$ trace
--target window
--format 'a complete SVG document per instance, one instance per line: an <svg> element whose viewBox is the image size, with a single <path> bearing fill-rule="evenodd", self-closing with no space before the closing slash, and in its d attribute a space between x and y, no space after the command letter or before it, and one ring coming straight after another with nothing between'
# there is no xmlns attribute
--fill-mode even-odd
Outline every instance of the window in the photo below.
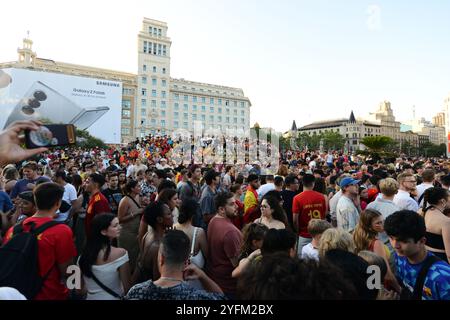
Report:
<svg viewBox="0 0 450 320"><path fill-rule="evenodd" d="M229 106L229 100L226 100L225 103L226 106Z"/></svg>
<svg viewBox="0 0 450 320"><path fill-rule="evenodd" d="M156 119L151 119L151 125L154 126L156 125Z"/></svg>
<svg viewBox="0 0 450 320"><path fill-rule="evenodd" d="M241 116L245 116L245 111L241 110Z"/></svg>
<svg viewBox="0 0 450 320"><path fill-rule="evenodd" d="M128 128L123 128L121 129L122 135L129 135L130 133L130 129Z"/></svg>
<svg viewBox="0 0 450 320"><path fill-rule="evenodd" d="M197 111L197 105L193 105L192 108L193 111Z"/></svg>
<svg viewBox="0 0 450 320"><path fill-rule="evenodd" d="M197 114L192 114L192 120L197 120Z"/></svg>
<svg viewBox="0 0 450 320"><path fill-rule="evenodd" d="M240 102L240 105L243 109L245 106L245 102Z"/></svg>
<svg viewBox="0 0 450 320"><path fill-rule="evenodd" d="M233 120L234 123L237 124L237 119L236 116Z"/></svg>
<svg viewBox="0 0 450 320"><path fill-rule="evenodd" d="M167 81L166 80L162 80L161 82L163 87L166 87Z"/></svg>
<svg viewBox="0 0 450 320"><path fill-rule="evenodd" d="M226 111L227 114L230 114L230 109L227 108Z"/></svg>
<svg viewBox="0 0 450 320"><path fill-rule="evenodd" d="M156 107L156 100L152 100L151 102L151 106L154 107Z"/></svg>
<svg viewBox="0 0 450 320"><path fill-rule="evenodd" d="M161 108L166 108L166 101L161 101Z"/></svg>
<svg viewBox="0 0 450 320"><path fill-rule="evenodd" d="M197 102L197 96L193 96L193 99L192 97L193 102Z"/></svg>
<svg viewBox="0 0 450 320"><path fill-rule="evenodd" d="M183 128L187 129L188 127L188 122L183 122Z"/></svg>
<svg viewBox="0 0 450 320"><path fill-rule="evenodd" d="M146 115L146 109L141 109L141 116L145 117Z"/></svg>
<svg viewBox="0 0 450 320"><path fill-rule="evenodd" d="M205 115L201 115L201 119L204 123L205 119Z"/></svg>
<svg viewBox="0 0 450 320"><path fill-rule="evenodd" d="M122 110L122 116L125 117L130 117L131 112L129 111L131 110Z"/></svg>
<svg viewBox="0 0 450 320"><path fill-rule="evenodd" d="M229 123L230 122L230 118L228 117L226 117L226 123Z"/></svg>
<svg viewBox="0 0 450 320"><path fill-rule="evenodd" d="M210 122L214 122L214 116L212 115L210 115L209 120Z"/></svg>
<svg viewBox="0 0 450 320"><path fill-rule="evenodd" d="M166 74L166 68L162 68L162 73L165 74ZM174 87L176 88L179 87L175 85Z"/></svg>
<svg viewBox="0 0 450 320"><path fill-rule="evenodd" d="M152 34L152 29L154 28L150 26L149 29L149 34Z"/></svg>
<svg viewBox="0 0 450 320"><path fill-rule="evenodd" d="M179 122L177 121L175 121L173 122L174 128L178 128L179 126Z"/></svg>
<svg viewBox="0 0 450 320"><path fill-rule="evenodd" d="M217 117L218 122L222 122L222 116L218 116L218 119Z"/></svg>
<svg viewBox="0 0 450 320"><path fill-rule="evenodd" d="M233 103L236 108L237 105L237 101L234 101Z"/></svg>
<svg viewBox="0 0 450 320"><path fill-rule="evenodd" d="M204 106L202 106L201 109L202 112L206 112L206 107Z"/></svg>
<svg viewBox="0 0 450 320"><path fill-rule="evenodd" d="M153 66L153 73L156 73L157 71L157 67L155 66Z"/></svg>
<svg viewBox="0 0 450 320"><path fill-rule="evenodd" d="M222 113L222 108L218 108L218 113Z"/></svg>
<svg viewBox="0 0 450 320"><path fill-rule="evenodd" d="M237 110L235 110L237 109L233 110L234 115L237 115Z"/></svg>
<svg viewBox="0 0 450 320"><path fill-rule="evenodd" d="M146 96L147 95L147 91L144 87L141 91L142 96Z"/></svg>
<svg viewBox="0 0 450 320"><path fill-rule="evenodd" d="M163 56L167 56L167 46L165 45L163 45Z"/></svg>
<svg viewBox="0 0 450 320"><path fill-rule="evenodd" d="M180 104L176 103L175 102L174 107L175 110L179 110L179 105Z"/></svg>
<svg viewBox="0 0 450 320"><path fill-rule="evenodd" d="M185 104L182 106L184 107L184 111L188 111L188 106L189 105Z"/></svg>
<svg viewBox="0 0 450 320"><path fill-rule="evenodd" d="M157 49L157 44L155 43L153 43L153 54L156 55Z"/></svg>
<svg viewBox="0 0 450 320"><path fill-rule="evenodd" d="M143 71L146 72L147 71L147 67L144 63L143 67Z"/></svg>
<svg viewBox="0 0 450 320"><path fill-rule="evenodd" d="M130 125L131 123L130 119L122 119L122 125Z"/></svg>
<svg viewBox="0 0 450 320"><path fill-rule="evenodd" d="M187 120L188 118L188 113L183 113L183 119Z"/></svg>
<svg viewBox="0 0 450 320"><path fill-rule="evenodd" d="M147 78L148 77L144 76L142 78L142 84L147 84Z"/></svg>
<svg viewBox="0 0 450 320"><path fill-rule="evenodd" d="M166 91L162 91L161 93L161 97L164 98L166 98Z"/></svg>
<svg viewBox="0 0 450 320"><path fill-rule="evenodd" d="M167 111L163 110L161 112L161 117L165 117L166 116L166 112Z"/></svg>
<svg viewBox="0 0 450 320"><path fill-rule="evenodd" d="M131 109L131 101L129 100L123 100L122 103L122 108L125 109Z"/></svg>
<svg viewBox="0 0 450 320"><path fill-rule="evenodd" d="M214 107L212 105L210 108L210 112L214 112Z"/></svg>
<svg viewBox="0 0 450 320"><path fill-rule="evenodd" d="M158 36L161 37L162 35L162 29L158 29Z"/></svg>
<svg viewBox="0 0 450 320"><path fill-rule="evenodd" d="M244 124L245 123L245 119L243 118L241 118L241 124Z"/></svg>
<svg viewBox="0 0 450 320"><path fill-rule="evenodd" d="M206 103L206 98L204 97L201 98L202 102L202 103Z"/></svg>
<svg viewBox="0 0 450 320"><path fill-rule="evenodd" d="M153 35L156 36L157 36L157 28L153 28Z"/></svg>
<svg viewBox="0 0 450 320"><path fill-rule="evenodd" d="M174 118L178 118L179 116L179 112L174 112Z"/></svg>
<svg viewBox="0 0 450 320"><path fill-rule="evenodd" d="M210 104L214 104L214 98L210 98Z"/></svg>
<svg viewBox="0 0 450 320"><path fill-rule="evenodd" d="M152 97L157 97L157 91L156 90L152 90Z"/></svg>
<svg viewBox="0 0 450 320"><path fill-rule="evenodd" d="M221 105L222 105L222 99L219 98L218 100L218 104Z"/></svg>
<svg viewBox="0 0 450 320"><path fill-rule="evenodd" d="M157 85L157 79L152 79L152 85L155 86Z"/></svg>
<svg viewBox="0 0 450 320"><path fill-rule="evenodd" d="M162 45L160 44L158 44L158 55L161 56L162 54Z"/></svg>
<svg viewBox="0 0 450 320"><path fill-rule="evenodd" d="M174 100L179 100L179 94L174 94Z"/></svg>
<svg viewBox="0 0 450 320"><path fill-rule="evenodd" d="M188 101L188 95L184 95L184 101Z"/></svg>
<svg viewBox="0 0 450 320"><path fill-rule="evenodd" d="M147 105L147 100L146 99L142 99L141 102L142 107L148 106Z"/></svg>

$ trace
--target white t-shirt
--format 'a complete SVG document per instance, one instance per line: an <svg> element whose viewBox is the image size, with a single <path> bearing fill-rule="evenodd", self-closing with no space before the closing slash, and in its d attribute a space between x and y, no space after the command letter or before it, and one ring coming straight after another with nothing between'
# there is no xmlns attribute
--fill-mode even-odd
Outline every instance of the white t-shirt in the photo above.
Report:
<svg viewBox="0 0 450 320"><path fill-rule="evenodd" d="M319 261L319 254L318 250L313 247L312 243L310 243L302 247L302 253L301 258L303 259L307 259Z"/></svg>
<svg viewBox="0 0 450 320"><path fill-rule="evenodd" d="M62 200L67 202L68 204L72 204L72 200L73 201L77 200L77 193L75 187L71 184L67 183L64 187L64 192ZM58 217L54 220L59 221L63 221L67 220L69 213L70 209L68 212L63 213L59 212Z"/></svg>

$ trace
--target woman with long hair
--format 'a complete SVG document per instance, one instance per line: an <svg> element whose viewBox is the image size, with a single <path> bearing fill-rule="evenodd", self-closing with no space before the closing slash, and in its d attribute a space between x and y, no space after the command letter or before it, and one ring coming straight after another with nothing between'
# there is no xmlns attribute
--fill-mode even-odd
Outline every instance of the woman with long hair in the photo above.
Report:
<svg viewBox="0 0 450 320"><path fill-rule="evenodd" d="M133 272L135 265L139 253L138 232L141 217L144 209L141 207L140 200L140 193L141 189L140 186L136 180L130 180L125 187L125 195L121 200L118 207L118 218L122 227L122 231L118 239L118 245L128 251L130 262L130 267Z"/></svg>
<svg viewBox="0 0 450 320"><path fill-rule="evenodd" d="M168 205L172 213L174 221L174 223L177 223L179 215L179 211L180 201L176 189L163 189L165 190L161 191L158 197L158 201L160 201Z"/></svg>
<svg viewBox="0 0 450 320"><path fill-rule="evenodd" d="M197 201L193 199L186 199L182 204L180 208L180 213L178 219L178 223L174 225L174 229L180 230L184 232L189 238L191 242L190 261L200 268L204 268L205 264L205 258L208 254L208 247L207 240L205 232L202 228L195 227L192 225L192 221L198 210L199 205Z"/></svg>
<svg viewBox="0 0 450 320"><path fill-rule="evenodd" d="M378 234L384 232L383 223L383 217L381 213L375 210L368 209L361 212L359 221L353 233L353 238L355 245L355 253L357 254L361 251L366 250L371 251L383 258L387 264L388 268L385 280L386 285L400 293L401 289L389 265L390 253L388 247L383 242L378 239Z"/></svg>
<svg viewBox="0 0 450 320"><path fill-rule="evenodd" d="M242 231L243 233L243 241L241 247L239 258L238 261L248 257L255 251L261 249L266 232L269 230L265 225L258 223L253 223L245 226Z"/></svg>
<svg viewBox="0 0 450 320"><path fill-rule="evenodd" d="M269 196L269 197L265 196L262 200L260 205L261 213L261 217L253 221L256 223L260 223L266 226L270 229L272 228L277 229L285 229L287 224L287 218L285 213L279 201L274 197Z"/></svg>
<svg viewBox="0 0 450 320"><path fill-rule="evenodd" d="M82 272L85 291L87 291L87 300L118 300L127 293L131 286L128 254L125 249L112 246L112 241L118 237L121 229L118 218L111 214L98 215L92 220L91 233L83 250L78 263Z"/></svg>
<svg viewBox="0 0 450 320"><path fill-rule="evenodd" d="M151 228L144 236L140 245L140 253L132 279L132 283L136 284L150 279L154 281L159 279L160 275L158 267L158 252L161 240L167 230L173 228L173 218L169 206L159 201L156 201L147 206L144 210L144 219L147 225Z"/></svg>
<svg viewBox="0 0 450 320"><path fill-rule="evenodd" d="M424 203L422 212L422 216L424 217L426 228L426 249L446 262L450 263L450 218L446 214L450 208L450 194L449 190L442 188L438 188L433 187L424 191Z"/></svg>

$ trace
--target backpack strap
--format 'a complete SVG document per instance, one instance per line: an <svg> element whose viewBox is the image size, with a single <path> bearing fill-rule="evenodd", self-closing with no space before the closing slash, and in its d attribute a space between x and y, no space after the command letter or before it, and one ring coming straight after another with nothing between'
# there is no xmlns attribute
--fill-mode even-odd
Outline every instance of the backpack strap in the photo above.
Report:
<svg viewBox="0 0 450 320"><path fill-rule="evenodd" d="M38 235L44 232L44 231L57 225L64 224L61 222L54 221L50 221L46 223L45 223L39 227L35 229L33 225L30 231L31 232L35 235Z"/></svg>
<svg viewBox="0 0 450 320"><path fill-rule="evenodd" d="M92 274L92 278L94 281L99 286L105 291L112 296L121 300L124 298L118 294L111 289L109 288L105 285L95 276L93 272L91 272Z"/></svg>
<svg viewBox="0 0 450 320"><path fill-rule="evenodd" d="M418 276L415 283L413 294L413 299L416 300L421 300L422 298L422 293L425 281L425 279L429 270L432 266L435 263L441 261L441 259L440 259L434 255L429 255L426 259L422 267L419 272Z"/></svg>

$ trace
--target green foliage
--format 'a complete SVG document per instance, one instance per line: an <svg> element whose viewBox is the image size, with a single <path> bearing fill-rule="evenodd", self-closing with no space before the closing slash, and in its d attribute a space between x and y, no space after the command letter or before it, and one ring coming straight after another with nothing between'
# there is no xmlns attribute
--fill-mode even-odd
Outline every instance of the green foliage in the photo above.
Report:
<svg viewBox="0 0 450 320"><path fill-rule="evenodd" d="M393 139L389 137L385 136L369 136L371 137L367 137L363 138L361 142L367 147L369 151L374 152L379 152L387 150L390 147L394 146L395 143Z"/></svg>
<svg viewBox="0 0 450 320"><path fill-rule="evenodd" d="M427 143L422 147L421 154L427 157L445 157L446 155L446 144L436 145L437 144Z"/></svg>
<svg viewBox="0 0 450 320"><path fill-rule="evenodd" d="M96 137L91 136L88 131L84 130L80 130L78 129L76 130L77 142L77 146L84 148L89 149L97 147L104 149L108 148L107 147L104 142L100 139Z"/></svg>

